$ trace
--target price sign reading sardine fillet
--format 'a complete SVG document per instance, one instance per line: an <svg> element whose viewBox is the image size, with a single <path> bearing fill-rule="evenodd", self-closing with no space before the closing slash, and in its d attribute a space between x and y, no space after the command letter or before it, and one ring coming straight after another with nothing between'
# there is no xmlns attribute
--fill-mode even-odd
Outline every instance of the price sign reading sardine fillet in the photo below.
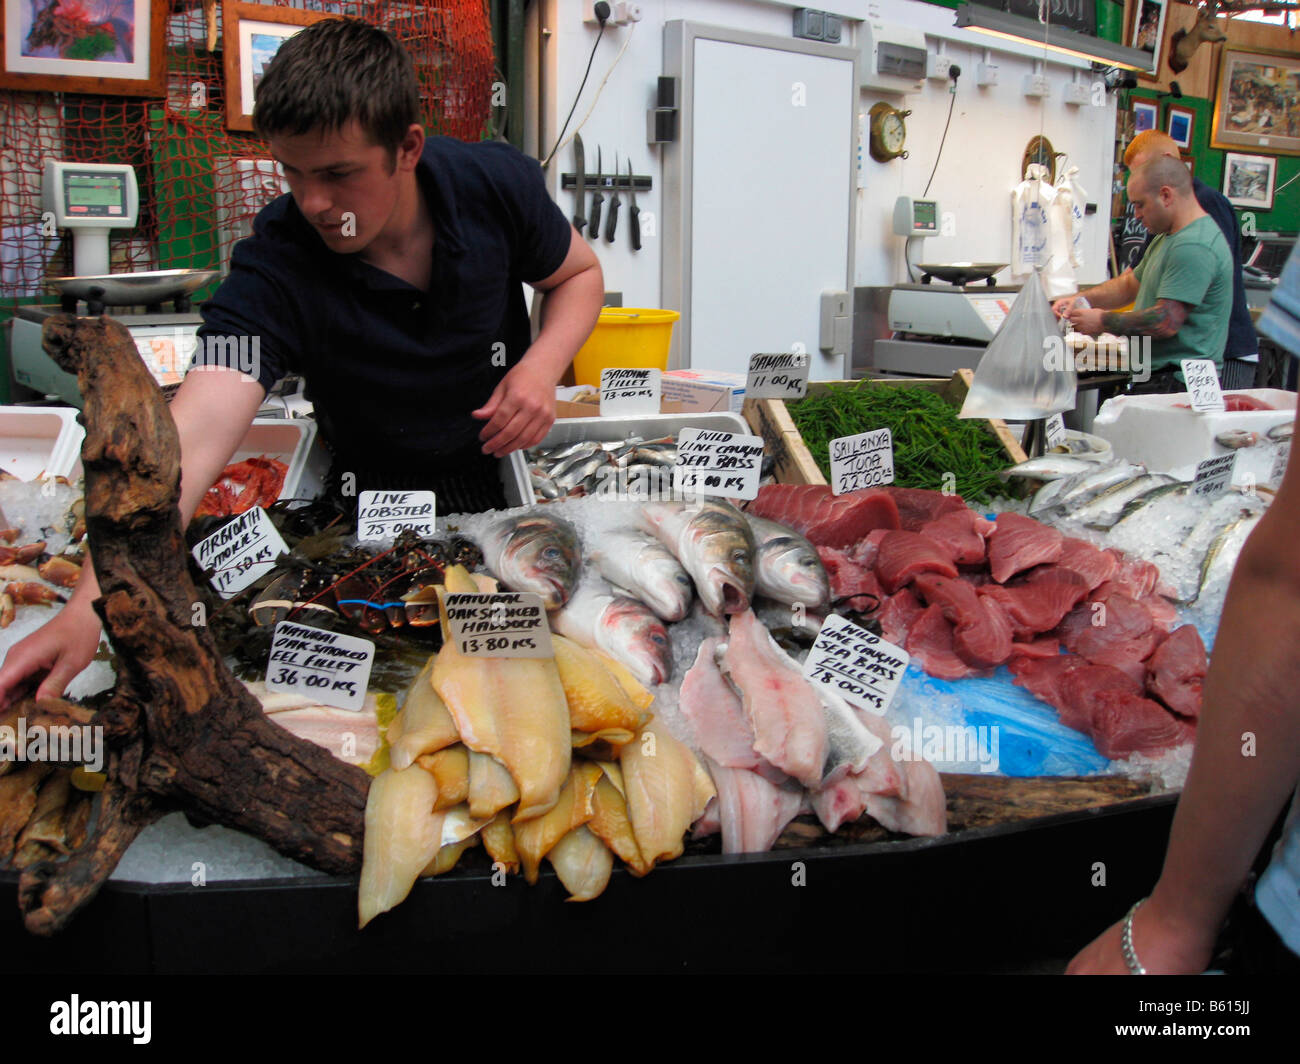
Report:
<svg viewBox="0 0 1300 1064"><path fill-rule="evenodd" d="M433 491L362 491L359 495L357 537L360 541L386 541L394 539L403 531L413 531L422 538L431 538L435 533L436 497Z"/></svg>
<svg viewBox="0 0 1300 1064"><path fill-rule="evenodd" d="M1227 490L1232 481L1239 451L1234 451L1229 454L1213 457L1198 463L1193 481L1192 494L1197 497L1213 497L1221 494Z"/></svg>
<svg viewBox="0 0 1300 1064"><path fill-rule="evenodd" d="M630 416L660 413L661 385L662 371L658 369L609 368L601 370L600 395L600 416Z"/></svg>
<svg viewBox="0 0 1300 1064"><path fill-rule="evenodd" d="M825 687L850 703L872 713L885 715L911 658L906 651L883 640L836 614L831 614L826 619L804 664L803 674L816 687Z"/></svg>
<svg viewBox="0 0 1300 1064"><path fill-rule="evenodd" d="M763 454L762 437L728 433L714 430L682 429L677 436L677 457L673 472L674 492L751 500L757 497Z"/></svg>
<svg viewBox="0 0 1300 1064"><path fill-rule="evenodd" d="M315 628L289 621L281 621L275 628L266 677L267 690L275 692L301 694L324 704L351 711L361 711L365 699L374 655L374 643L368 640Z"/></svg>
<svg viewBox="0 0 1300 1064"><path fill-rule="evenodd" d="M533 593L452 593L444 597L453 642L461 654L472 657L543 658L554 656L546 608L539 594Z"/></svg>
<svg viewBox="0 0 1300 1064"><path fill-rule="evenodd" d="M1062 415L1058 413L1047 418L1045 424L1045 437L1046 449L1050 450L1064 443L1066 439L1066 430Z"/></svg>
<svg viewBox="0 0 1300 1064"><path fill-rule="evenodd" d="M745 399L799 399L806 395L809 372L809 362L807 353L798 352L794 353L755 354L750 358L745 395Z"/></svg>
<svg viewBox="0 0 1300 1064"><path fill-rule="evenodd" d="M210 582L223 598L230 599L274 568L276 558L289 550L261 507L255 507L238 516L198 543L191 552L201 569L214 571Z"/></svg>
<svg viewBox="0 0 1300 1064"><path fill-rule="evenodd" d="M885 428L851 436L832 439L829 445L833 495L840 495L851 491L891 484L894 478L894 466L891 429Z"/></svg>
<svg viewBox="0 0 1300 1064"><path fill-rule="evenodd" d="M1194 411L1202 413L1213 412L1223 412L1225 407L1217 371L1213 361L1205 359L1183 359L1181 365L1191 406Z"/></svg>

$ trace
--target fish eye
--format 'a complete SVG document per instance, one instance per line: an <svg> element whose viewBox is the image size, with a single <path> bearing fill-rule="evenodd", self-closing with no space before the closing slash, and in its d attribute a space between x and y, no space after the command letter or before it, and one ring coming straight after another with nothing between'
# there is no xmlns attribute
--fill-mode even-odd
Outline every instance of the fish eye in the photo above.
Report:
<svg viewBox="0 0 1300 1064"><path fill-rule="evenodd" d="M689 588L693 586L689 576L682 574L675 578L678 583L685 587Z"/></svg>
<svg viewBox="0 0 1300 1064"><path fill-rule="evenodd" d="M667 645L667 640L662 634L655 633L650 636L652 642L661 646Z"/></svg>
<svg viewBox="0 0 1300 1064"><path fill-rule="evenodd" d="M554 546L549 546L542 551L542 557L549 561L558 561L562 559L563 555L559 548Z"/></svg>
<svg viewBox="0 0 1300 1064"><path fill-rule="evenodd" d="M738 548L732 551L732 560L738 564L743 564L748 560L749 552L740 548Z"/></svg>

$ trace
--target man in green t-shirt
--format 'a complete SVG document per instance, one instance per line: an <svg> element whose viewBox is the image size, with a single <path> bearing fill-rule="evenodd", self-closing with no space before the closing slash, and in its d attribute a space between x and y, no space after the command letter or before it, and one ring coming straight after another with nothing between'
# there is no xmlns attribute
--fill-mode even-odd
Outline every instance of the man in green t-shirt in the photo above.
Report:
<svg viewBox="0 0 1300 1064"><path fill-rule="evenodd" d="M1218 226L1196 201L1190 174L1182 162L1163 155L1132 173L1127 191L1139 221L1156 236L1138 267L1085 292L1090 308L1076 306L1077 296L1061 299L1052 305L1058 316L1067 316L1078 332L1093 336L1107 332L1131 338L1151 336L1151 380L1139 388L1143 391L1182 391L1179 361L1189 358L1211 359L1220 371L1232 306L1232 256ZM1120 313L1112 308L1134 304L1134 310Z"/></svg>

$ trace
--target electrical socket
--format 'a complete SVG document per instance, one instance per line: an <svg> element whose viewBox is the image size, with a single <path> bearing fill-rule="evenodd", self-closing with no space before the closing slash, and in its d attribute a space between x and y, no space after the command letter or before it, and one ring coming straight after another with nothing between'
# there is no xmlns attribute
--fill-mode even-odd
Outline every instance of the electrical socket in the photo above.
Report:
<svg viewBox="0 0 1300 1064"><path fill-rule="evenodd" d="M612 21L617 25L626 25L632 22L636 22L642 20L642 10L640 4L626 0L620 0L613 5L613 14Z"/></svg>
<svg viewBox="0 0 1300 1064"><path fill-rule="evenodd" d="M1063 100L1066 105L1075 106L1080 106L1088 104L1091 98L1091 85L1080 82L1071 82L1065 85L1063 92Z"/></svg>
<svg viewBox="0 0 1300 1064"><path fill-rule="evenodd" d="M976 84L980 87L988 87L998 85L998 66L994 64L978 63L976 70Z"/></svg>
<svg viewBox="0 0 1300 1064"><path fill-rule="evenodd" d="M1023 92L1025 96L1046 98L1050 96L1050 85L1046 76L1041 74L1026 74L1023 80Z"/></svg>
<svg viewBox="0 0 1300 1064"><path fill-rule="evenodd" d="M950 58L943 54L927 54L927 63L926 75L927 79L948 80L948 70L952 64Z"/></svg>

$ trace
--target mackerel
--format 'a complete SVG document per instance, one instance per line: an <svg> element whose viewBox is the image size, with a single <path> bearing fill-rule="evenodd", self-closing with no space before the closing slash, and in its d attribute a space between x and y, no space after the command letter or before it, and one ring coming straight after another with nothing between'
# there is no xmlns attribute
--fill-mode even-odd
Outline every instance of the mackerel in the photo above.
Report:
<svg viewBox="0 0 1300 1064"><path fill-rule="evenodd" d="M1178 606L1192 606L1210 584L1213 571L1220 558L1230 558L1233 569L1243 544L1262 516L1259 512L1252 514L1244 510L1237 517L1221 529L1210 545L1202 560L1197 588L1190 598L1174 601ZM1244 528L1244 533L1239 537L1241 542L1234 551L1229 545Z"/></svg>
<svg viewBox="0 0 1300 1064"><path fill-rule="evenodd" d="M1103 467L1093 474L1085 477L1072 488L1063 491L1055 505L1066 511L1074 510L1106 491L1124 482L1141 476L1147 472L1146 467L1140 464L1121 462L1111 466Z"/></svg>
<svg viewBox="0 0 1300 1064"><path fill-rule="evenodd" d="M1175 478L1165 474L1145 474L1124 481L1100 493L1070 515L1071 519L1094 529L1108 529L1116 523L1124 507L1130 502L1163 485L1175 482Z"/></svg>
<svg viewBox="0 0 1300 1064"><path fill-rule="evenodd" d="M1005 478L1018 477L1034 480L1053 480L1082 473L1094 473L1098 462L1070 455L1045 455L1027 461L1002 471L999 475Z"/></svg>

